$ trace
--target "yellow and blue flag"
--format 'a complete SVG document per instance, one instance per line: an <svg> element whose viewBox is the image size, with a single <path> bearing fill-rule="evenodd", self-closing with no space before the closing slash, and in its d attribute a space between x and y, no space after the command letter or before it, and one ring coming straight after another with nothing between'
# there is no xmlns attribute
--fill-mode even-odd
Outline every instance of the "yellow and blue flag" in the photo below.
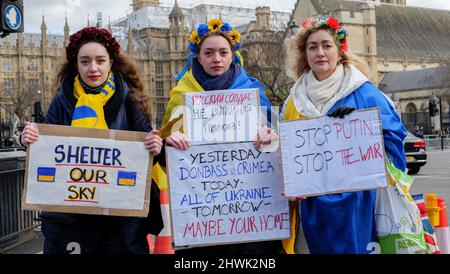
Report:
<svg viewBox="0 0 450 274"><path fill-rule="evenodd" d="M126 186L135 186L136 184L136 172L119 171L118 174L117 185Z"/></svg>
<svg viewBox="0 0 450 274"><path fill-rule="evenodd" d="M108 79L102 90L99 94L87 94L84 90L79 79L79 75L75 76L74 89L74 95L77 100L77 103L73 115L71 125L77 127L109 129L105 119L104 114L104 107L110 98L114 95L115 91L115 87L114 76L112 72L109 72Z"/></svg>
<svg viewBox="0 0 450 274"><path fill-rule="evenodd" d="M54 182L55 180L55 178L56 168L44 167L38 167L37 174L37 181L40 182Z"/></svg>
<svg viewBox="0 0 450 274"><path fill-rule="evenodd" d="M77 126L82 126L86 127L95 128L97 124L98 120L97 113L94 109L90 107L85 105L80 105L82 106L77 106L74 112L72 120L72 125Z"/></svg>

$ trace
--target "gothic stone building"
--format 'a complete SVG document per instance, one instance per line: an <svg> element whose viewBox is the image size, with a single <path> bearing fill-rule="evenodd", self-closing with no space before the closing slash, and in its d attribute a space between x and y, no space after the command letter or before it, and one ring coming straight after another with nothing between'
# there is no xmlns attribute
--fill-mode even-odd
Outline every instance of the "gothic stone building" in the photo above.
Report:
<svg viewBox="0 0 450 274"><path fill-rule="evenodd" d="M113 31L119 36L126 34L129 52L139 63L141 67L141 73L154 104L153 112L157 127L162 120L169 97L169 92L177 84L174 76L181 72L185 64L189 52L187 51L188 37L192 29L198 25L212 18L219 18L240 30L240 26L249 24L252 20L259 22L265 20L262 24L272 29L280 30L288 23L291 13L278 11L271 11L264 7L263 12L259 9L207 4L202 3L191 8L180 8L176 0L173 7L164 7L156 0L133 0L133 12L125 17L113 22Z"/></svg>
<svg viewBox="0 0 450 274"><path fill-rule="evenodd" d="M6 124L12 124L16 125L26 119L30 120L32 111L31 107L35 101L41 101L43 108L47 108L51 97L51 89L60 59L64 54L64 45L68 43L69 30L66 20L65 31L65 35L47 35L47 27L43 16L41 27L41 34L33 34L25 33L11 34L4 38L0 39L0 122L2 126Z"/></svg>
<svg viewBox="0 0 450 274"><path fill-rule="evenodd" d="M189 34L193 27L214 17L219 17L235 26L245 25L256 18L255 9L249 8L201 4L191 8L180 8L176 0L173 7L162 7L159 0L132 0L133 12L107 26L118 39L123 49L136 61L146 90L152 101L152 126L159 126L164 114L170 91L176 84L175 76L183 69L188 55L187 46ZM33 101L41 101L44 113L47 109L53 95L52 90L58 65L64 60L65 55L64 48L68 41L70 30L66 19L64 30L64 35L47 35L47 27L43 16L40 34L25 33L21 34L12 34L0 40L0 122L17 125L27 119L31 119ZM280 28L286 25L290 17L288 12L269 11L270 17L266 17L267 9L264 9L264 16L260 16L270 28Z"/></svg>

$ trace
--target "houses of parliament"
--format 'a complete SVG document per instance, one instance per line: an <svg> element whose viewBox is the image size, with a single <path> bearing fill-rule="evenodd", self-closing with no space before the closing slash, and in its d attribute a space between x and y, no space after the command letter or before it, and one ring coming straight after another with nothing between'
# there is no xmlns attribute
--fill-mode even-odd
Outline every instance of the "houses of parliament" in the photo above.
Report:
<svg viewBox="0 0 450 274"><path fill-rule="evenodd" d="M169 93L176 83L175 77L184 67L188 53L187 48L190 31L197 24L214 17L220 17L234 26L246 25L257 16L264 19L264 23L275 29L287 23L290 17L288 12L271 11L266 8L258 8L255 16L255 9L249 8L219 6L208 4L201 4L191 8L180 8L176 0L172 7L161 6L159 0L132 0L133 12L125 17L105 26L114 34L119 41L123 50L136 61L147 93L151 97L152 121L153 126L159 126L162 120L169 97ZM37 34L26 33L12 34L0 40L0 122L16 124L21 123L26 119L31 121L32 105L34 101L40 100L44 114L48 108L55 91L53 86L58 66L64 61L65 55L64 49L68 42L70 34L78 30L71 30L67 18L64 25L64 35L47 35L47 27L44 16L42 16L41 33ZM273 15L268 20L268 14Z"/></svg>

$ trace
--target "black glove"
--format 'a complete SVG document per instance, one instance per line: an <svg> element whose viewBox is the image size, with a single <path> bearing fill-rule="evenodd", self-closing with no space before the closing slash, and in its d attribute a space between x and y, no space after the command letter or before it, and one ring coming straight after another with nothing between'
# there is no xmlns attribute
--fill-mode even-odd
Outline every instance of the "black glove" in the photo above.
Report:
<svg viewBox="0 0 450 274"><path fill-rule="evenodd" d="M330 112L327 113L327 116L333 117L338 118L336 117L342 118L346 115L350 114L351 113L356 109L352 107L342 106L341 106L337 108L334 111Z"/></svg>

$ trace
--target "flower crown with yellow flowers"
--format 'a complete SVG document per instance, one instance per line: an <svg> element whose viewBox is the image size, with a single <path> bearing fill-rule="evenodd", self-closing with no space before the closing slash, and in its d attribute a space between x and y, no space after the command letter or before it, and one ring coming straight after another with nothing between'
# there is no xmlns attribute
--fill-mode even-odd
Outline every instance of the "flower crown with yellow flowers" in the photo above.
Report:
<svg viewBox="0 0 450 274"><path fill-rule="evenodd" d="M187 63L185 67L181 73L176 77L179 81L188 69L189 70L193 59L198 54L200 50L200 46L203 40L208 34L213 33L222 33L230 42L233 48L234 53L233 62L234 62L242 67L242 57L238 51L241 45L240 41L241 37L240 33L234 28L227 23L222 22L222 20L217 18L213 18L206 23L200 24L196 29L192 31L189 37L189 46L190 54L188 58Z"/></svg>
<svg viewBox="0 0 450 274"><path fill-rule="evenodd" d="M213 18L205 24L199 25L196 30L193 30L190 35L189 40L190 41L189 46L190 51L195 54L199 52L199 47L204 38L210 33L219 32L223 33L229 40L234 49L235 50L239 50L240 46L240 41L241 35L236 29L231 27L228 23L222 23L221 19Z"/></svg>
<svg viewBox="0 0 450 274"><path fill-rule="evenodd" d="M348 46L347 39L348 34L346 30L339 25L339 21L335 18L331 18L333 17L327 19L322 17L312 17L307 19L306 19L302 22L301 27L305 29L312 28L320 28L324 26L328 26L335 34L340 44L342 51L345 52L348 50Z"/></svg>

